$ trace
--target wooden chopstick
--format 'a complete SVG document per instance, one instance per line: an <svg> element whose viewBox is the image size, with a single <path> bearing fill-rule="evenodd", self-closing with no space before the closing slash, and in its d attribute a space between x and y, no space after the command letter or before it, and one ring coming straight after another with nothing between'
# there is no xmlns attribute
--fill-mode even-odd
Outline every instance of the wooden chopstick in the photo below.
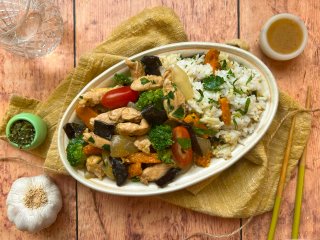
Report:
<svg viewBox="0 0 320 240"><path fill-rule="evenodd" d="M281 203L283 191L285 183L286 176L288 164L290 156L291 149L293 138L293 134L295 126L296 118L297 117L293 116L290 130L286 148L285 151L282 167L276 195L274 206L273 210L272 217L268 234L268 240L273 240L274 238L275 231L279 214L279 211Z"/></svg>
<svg viewBox="0 0 320 240"><path fill-rule="evenodd" d="M295 202L294 215L292 229L292 239L297 239L299 234L300 218L301 209L303 193L304 183L305 169L307 153L308 139L301 158L299 162L298 174L297 181L296 191ZM311 89L309 85L307 91L306 103L305 105L306 109L310 109L311 105Z"/></svg>

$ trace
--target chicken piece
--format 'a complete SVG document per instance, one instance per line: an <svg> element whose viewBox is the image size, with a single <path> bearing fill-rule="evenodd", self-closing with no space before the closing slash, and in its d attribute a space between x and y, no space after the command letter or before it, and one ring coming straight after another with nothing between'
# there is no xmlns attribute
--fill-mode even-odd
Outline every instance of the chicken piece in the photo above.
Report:
<svg viewBox="0 0 320 240"><path fill-rule="evenodd" d="M116 132L121 135L132 136L140 136L144 135L149 131L150 127L146 120L144 119L142 119L140 123L132 123L130 122L118 123L116 127Z"/></svg>
<svg viewBox="0 0 320 240"><path fill-rule="evenodd" d="M88 171L92 173L100 179L102 179L103 178L105 174L103 170L104 164L101 157L100 156L92 155L93 156L88 157L86 161L86 167Z"/></svg>
<svg viewBox="0 0 320 240"><path fill-rule="evenodd" d="M129 178L135 177L136 176L140 176L142 173L142 167L141 163L137 162L137 163L130 164L128 168L128 172Z"/></svg>
<svg viewBox="0 0 320 240"><path fill-rule="evenodd" d="M113 124L117 123L126 122L140 123L140 122L142 118L141 112L133 108L127 107L123 107L104 113L100 114L96 117L91 119L90 122L93 126L94 121L97 120L101 121L107 124Z"/></svg>
<svg viewBox="0 0 320 240"><path fill-rule="evenodd" d="M141 151L145 153L150 153L150 149L151 143L148 137L146 136L140 136L142 137L138 137L134 142L134 145Z"/></svg>
<svg viewBox="0 0 320 240"><path fill-rule="evenodd" d="M180 90L176 88L172 81L172 73L171 68L164 73L164 78L163 91L166 98L164 101L164 107L167 113L169 119L178 121L182 121L185 116L186 112L186 101L184 96Z"/></svg>
<svg viewBox="0 0 320 240"><path fill-rule="evenodd" d="M131 74L132 79L134 80L139 78L140 77L145 75L144 68L143 64L139 61L132 61L128 59L126 59L125 62L129 69Z"/></svg>
<svg viewBox="0 0 320 240"><path fill-rule="evenodd" d="M101 149L105 149L107 147L104 145L109 145L110 147L111 142L108 140L101 137L97 135L92 132L89 132L87 128L83 134L83 140L90 144L91 145Z"/></svg>
<svg viewBox="0 0 320 240"><path fill-rule="evenodd" d="M159 179L166 174L168 170L172 167L171 165L162 163L163 164L157 164L155 165L144 169L141 175L140 180L143 183L147 185L150 182L155 181Z"/></svg>
<svg viewBox="0 0 320 240"><path fill-rule="evenodd" d="M112 89L110 88L96 88L92 89L82 95L81 96L79 101L79 105L82 107L87 106L91 106L91 107L96 105L99 104L104 94L110 90Z"/></svg>
<svg viewBox="0 0 320 240"><path fill-rule="evenodd" d="M143 76L133 81L130 87L132 90L137 91L144 91L151 90L159 88L163 86L163 82L164 80L162 76L150 75L146 75L148 76Z"/></svg>
<svg viewBox="0 0 320 240"><path fill-rule="evenodd" d="M141 152L137 152L132 154L131 154L124 158L124 161L130 163L138 163L136 162L143 163L161 163L161 160L159 160L157 154L155 153L148 154Z"/></svg>

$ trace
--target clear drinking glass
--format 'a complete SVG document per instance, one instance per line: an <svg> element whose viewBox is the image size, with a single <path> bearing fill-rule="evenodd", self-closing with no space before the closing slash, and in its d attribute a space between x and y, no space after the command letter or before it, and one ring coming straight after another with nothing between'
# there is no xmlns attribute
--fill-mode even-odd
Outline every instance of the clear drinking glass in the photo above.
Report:
<svg viewBox="0 0 320 240"><path fill-rule="evenodd" d="M63 33L63 22L58 7L55 6L51 0L0 0L0 46L13 53L29 58L39 57L47 54L54 50L60 43Z"/></svg>

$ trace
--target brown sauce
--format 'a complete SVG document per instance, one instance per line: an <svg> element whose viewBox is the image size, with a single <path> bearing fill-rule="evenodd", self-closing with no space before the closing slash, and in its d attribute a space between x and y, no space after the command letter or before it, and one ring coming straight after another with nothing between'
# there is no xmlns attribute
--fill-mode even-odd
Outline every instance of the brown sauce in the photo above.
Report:
<svg viewBox="0 0 320 240"><path fill-rule="evenodd" d="M298 24L294 21L289 19L280 19L272 23L267 31L267 40L271 48L275 51L282 54L289 54L295 51L301 46L303 39L303 34L302 30Z"/></svg>

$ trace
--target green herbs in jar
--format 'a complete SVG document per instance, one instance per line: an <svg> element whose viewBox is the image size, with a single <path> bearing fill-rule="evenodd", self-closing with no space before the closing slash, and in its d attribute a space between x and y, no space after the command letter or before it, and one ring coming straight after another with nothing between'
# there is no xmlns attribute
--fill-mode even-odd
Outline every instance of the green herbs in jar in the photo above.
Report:
<svg viewBox="0 0 320 240"><path fill-rule="evenodd" d="M33 126L29 121L23 120L19 120L15 122L14 122L11 127L10 130L9 140L14 143L21 147L31 144L35 137L35 130Z"/></svg>

